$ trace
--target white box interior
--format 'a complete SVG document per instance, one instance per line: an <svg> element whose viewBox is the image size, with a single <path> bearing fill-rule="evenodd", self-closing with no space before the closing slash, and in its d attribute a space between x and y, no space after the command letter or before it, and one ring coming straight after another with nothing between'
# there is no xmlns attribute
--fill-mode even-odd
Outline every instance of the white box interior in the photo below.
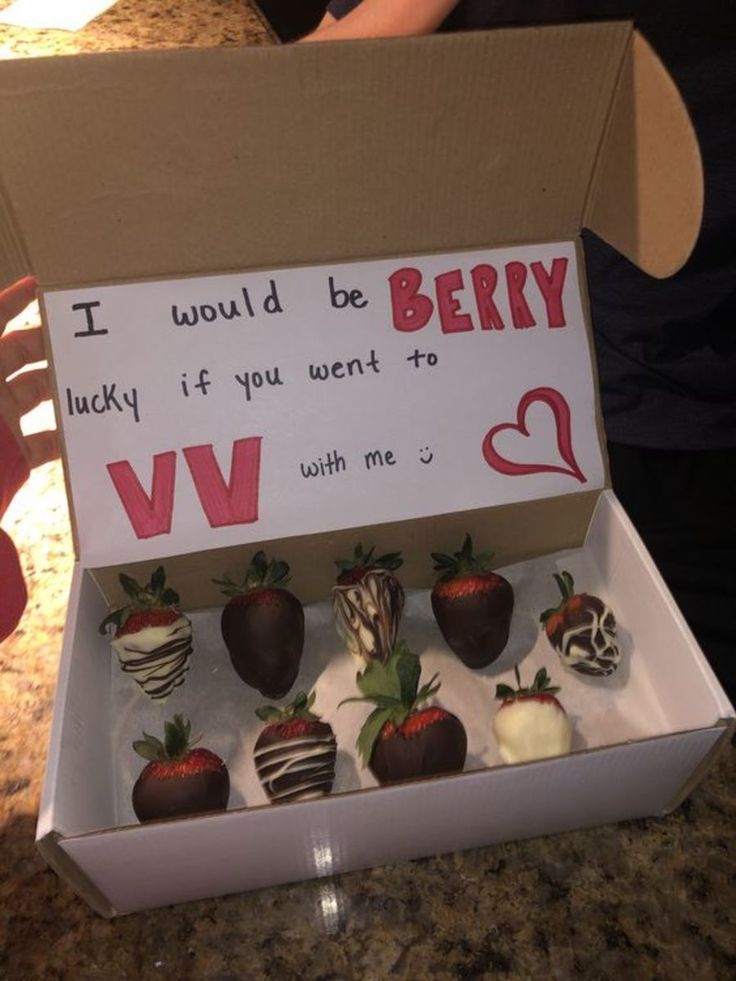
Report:
<svg viewBox="0 0 736 981"><path fill-rule="evenodd" d="M424 681L438 670L443 685L436 700L461 718L468 733L467 771L502 767L490 725L497 704L494 697L497 682L513 682L513 666L518 663L526 684L541 665L563 689L560 697L574 723L573 757L583 751L710 727L733 712L637 536L611 492L601 495L584 548L549 555L500 570L514 585L516 602L509 643L499 660L482 671L470 671L446 647L433 620L427 591L410 591L400 633L420 656ZM230 809L270 806L255 773L251 751L262 725L253 711L266 700L235 675L219 631L220 610L192 612L195 648L187 681L163 703L152 702L120 669L106 639L96 630L107 609L88 574L81 575L77 615L70 627L60 685L65 694L58 706L50 756L48 784L38 832L53 830L67 837L137 824L130 802L132 785L144 764L130 745L144 731L160 734L164 721L178 711L190 717L202 743L224 758L231 775ZM339 748L334 795L377 785L355 756L355 738L371 707L356 703L337 708L338 701L355 693L356 664L344 651L334 628L330 604L325 602L306 607L307 636L300 674L292 691L317 689L316 709L334 726ZM569 569L578 587L607 599L617 616L624 663L609 679L589 679L563 669L539 627L539 612L558 602L552 573Z"/></svg>

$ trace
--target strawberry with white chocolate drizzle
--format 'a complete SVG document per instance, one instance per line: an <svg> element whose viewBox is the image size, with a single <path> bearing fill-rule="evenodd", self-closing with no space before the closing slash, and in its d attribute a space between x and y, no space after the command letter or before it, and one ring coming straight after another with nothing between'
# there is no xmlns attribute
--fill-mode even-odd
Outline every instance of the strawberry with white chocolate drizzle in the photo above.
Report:
<svg viewBox="0 0 736 981"><path fill-rule="evenodd" d="M172 589L166 587L164 569L160 565L153 573L148 584L143 588L131 577L121 573L119 581L129 600L127 605L110 613L100 624L100 633L105 634L111 625L116 627L111 645L116 652L123 671L131 675L147 695L156 700L165 698L177 687L183 683L193 649L191 623L178 607L180 596Z"/></svg>
<svg viewBox="0 0 736 981"><path fill-rule="evenodd" d="M558 607L546 610L539 617L549 641L558 654L564 666L584 675L602 677L611 675L620 664L621 656L616 637L616 621L611 608L597 597L586 593L575 593L573 578L569 572L553 575L563 598Z"/></svg>
<svg viewBox="0 0 736 981"><path fill-rule="evenodd" d="M572 725L563 707L556 697L561 688L552 685L544 667L538 671L531 686L527 688L522 687L518 667L514 667L518 689L502 684L497 685L496 696L502 702L492 723L502 761L511 764L553 757L566 754L571 750Z"/></svg>
<svg viewBox="0 0 736 981"><path fill-rule="evenodd" d="M301 691L291 704L282 709L268 704L256 710L258 717L266 723L255 744L254 755L257 773L267 795L272 802L291 802L313 799L330 793L335 778L336 740L332 727L311 711L315 698L314 691L308 696Z"/></svg>

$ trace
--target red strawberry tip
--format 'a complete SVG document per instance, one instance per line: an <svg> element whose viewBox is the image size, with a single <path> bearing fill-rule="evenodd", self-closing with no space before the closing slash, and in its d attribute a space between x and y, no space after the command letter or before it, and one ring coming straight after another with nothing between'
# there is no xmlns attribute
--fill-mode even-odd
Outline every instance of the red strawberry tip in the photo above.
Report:
<svg viewBox="0 0 736 981"><path fill-rule="evenodd" d="M382 740L388 739L396 735L406 739L411 738L430 726L445 719L450 717L450 713L440 706L425 706L407 715L403 722L397 725L392 720L388 720L383 727L378 738Z"/></svg>

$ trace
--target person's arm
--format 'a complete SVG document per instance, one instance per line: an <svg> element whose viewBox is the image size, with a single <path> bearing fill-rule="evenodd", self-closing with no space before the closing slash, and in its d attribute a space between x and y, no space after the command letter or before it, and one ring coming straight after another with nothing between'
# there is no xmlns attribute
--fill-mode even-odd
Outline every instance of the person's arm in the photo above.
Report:
<svg viewBox="0 0 736 981"><path fill-rule="evenodd" d="M22 370L45 359L40 326L2 335L9 321L22 312L35 297L36 283L32 277L26 277L0 292L0 519L4 514L14 495L27 478L31 469L58 456L58 444L55 432L45 432L25 437L21 430L21 417L50 396L48 370L44 368ZM0 529L0 642L9 635L17 625L27 602L26 589L16 549L8 535Z"/></svg>
<svg viewBox="0 0 736 981"><path fill-rule="evenodd" d="M459 0L363 0L360 4L338 20L328 12L314 32L302 39L302 42L342 40L357 38L407 36L433 33L457 4Z"/></svg>
<svg viewBox="0 0 736 981"><path fill-rule="evenodd" d="M30 468L36 467L57 457L59 453L57 434L52 431L23 436L21 425L21 418L42 402L50 398L50 379L47 367L23 369L46 360L40 325L4 335L7 324L18 315L35 299L36 281L33 277L24 277L0 292L0 416L15 438Z"/></svg>

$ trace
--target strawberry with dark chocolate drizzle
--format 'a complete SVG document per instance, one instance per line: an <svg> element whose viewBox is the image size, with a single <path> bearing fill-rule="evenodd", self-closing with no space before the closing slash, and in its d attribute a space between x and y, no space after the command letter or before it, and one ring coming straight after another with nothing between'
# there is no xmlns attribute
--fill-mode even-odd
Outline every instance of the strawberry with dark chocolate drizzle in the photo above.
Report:
<svg viewBox="0 0 736 981"><path fill-rule="evenodd" d="M539 616L547 638L558 654L563 665L583 675L602 677L611 675L620 665L621 656L616 637L616 622L612 610L600 599L593 595L575 592L573 578L568 571L553 575L562 596L561 604L545 611Z"/></svg>
<svg viewBox="0 0 736 981"><path fill-rule="evenodd" d="M473 669L484 668L497 659L507 643L514 603L513 589L506 579L489 568L493 552L474 554L471 536L466 534L461 550L451 555L432 553L434 568L440 575L431 592L432 609L439 628L447 644L466 666Z"/></svg>
<svg viewBox="0 0 736 981"><path fill-rule="evenodd" d="M371 661L363 673L357 676L357 685L363 697L348 698L342 702L372 702L377 706L364 723L356 743L361 759L381 785L413 778L455 772L463 769L467 750L467 736L461 721L454 715L439 706L428 706L424 703L437 692L440 686L436 674L422 688L418 688L421 670L418 657L410 651L404 642L399 642L386 663Z"/></svg>
<svg viewBox="0 0 736 981"><path fill-rule="evenodd" d="M336 626L349 652L362 666L374 659L386 662L396 641L401 616L404 608L405 596L402 585L393 573L403 564L401 553L396 552L374 557L374 547L364 553L362 544L358 542L351 559L336 560L339 571L337 582L332 591L332 602Z"/></svg>
<svg viewBox="0 0 736 981"><path fill-rule="evenodd" d="M179 608L179 595L166 585L164 568L160 565L153 573L147 585L143 588L130 576L119 574L119 581L128 599L128 604L110 613L100 624L100 633L106 633L112 625L116 628L110 644L116 652L123 671L131 675L147 695L156 700L166 698L172 690L183 683L192 651L192 624Z"/></svg>
<svg viewBox="0 0 736 981"><path fill-rule="evenodd" d="M304 643L304 613L301 603L285 586L288 582L289 566L286 562L268 559L263 551L258 551L254 556L242 582L236 583L228 578L214 581L229 598L221 616L221 630L234 669L244 682L260 691L266 698L281 699L292 687L298 674Z"/></svg>
<svg viewBox="0 0 736 981"><path fill-rule="evenodd" d="M256 715L267 724L259 735L254 748L254 756L257 773L267 795L272 802L292 802L313 799L330 793L335 778L336 740L332 727L311 711L315 698L314 691L308 696L301 691L291 704L282 709L268 704L256 710Z"/></svg>

